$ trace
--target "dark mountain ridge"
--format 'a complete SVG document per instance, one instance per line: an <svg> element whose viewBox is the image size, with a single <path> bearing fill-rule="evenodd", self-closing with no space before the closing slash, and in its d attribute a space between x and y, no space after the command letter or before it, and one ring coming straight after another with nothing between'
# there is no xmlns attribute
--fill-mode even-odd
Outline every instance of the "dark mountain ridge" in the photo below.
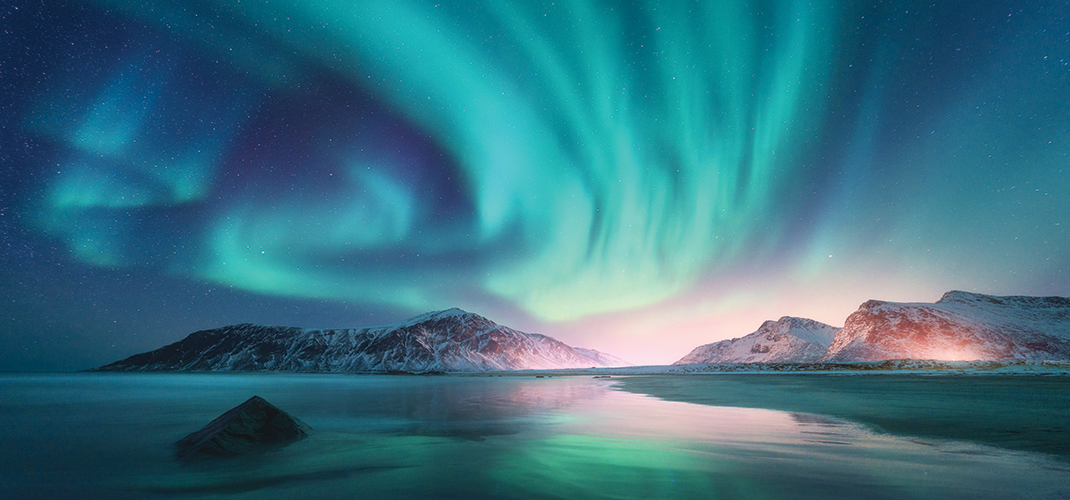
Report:
<svg viewBox="0 0 1070 500"><path fill-rule="evenodd" d="M582 368L605 366L600 358L585 357L584 353L545 335L524 333L495 323L481 316L458 309L449 309L417 316L396 324L355 329L319 329L241 324L194 332L181 341L98 368L99 371L255 371L304 372L472 372L496 370Z"/></svg>

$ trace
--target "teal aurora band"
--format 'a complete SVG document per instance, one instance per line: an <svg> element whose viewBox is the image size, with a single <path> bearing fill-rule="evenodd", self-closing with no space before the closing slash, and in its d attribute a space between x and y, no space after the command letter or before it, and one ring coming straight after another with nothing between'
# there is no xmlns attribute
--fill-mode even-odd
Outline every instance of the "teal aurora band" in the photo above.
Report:
<svg viewBox="0 0 1070 500"><path fill-rule="evenodd" d="M2 9L3 159L4 311L27 336L3 338L1 362L19 366L39 357L36 335L103 337L127 354L161 343L155 338L129 339L145 320L166 325L170 336L245 318L309 325L357 326L451 306L467 307L518 326L605 344L614 334L648 343L663 333L661 318L673 318L679 350L712 340L710 325L750 325L721 335L744 334L776 311L836 323L866 298L933 300L949 288L1007 294L1070 295L1070 21L1065 1L1015 6L973 2L689 1L274 1L264 2L99 0L42 6L22 0ZM47 303L66 301L72 312L51 312ZM622 358L647 353L623 343ZM631 313L627 327L610 317Z"/></svg>

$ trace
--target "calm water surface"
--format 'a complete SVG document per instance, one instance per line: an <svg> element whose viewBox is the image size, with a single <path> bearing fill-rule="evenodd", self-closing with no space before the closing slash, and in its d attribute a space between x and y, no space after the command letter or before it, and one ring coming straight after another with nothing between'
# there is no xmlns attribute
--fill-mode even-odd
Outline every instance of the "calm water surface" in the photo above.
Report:
<svg viewBox="0 0 1070 500"><path fill-rule="evenodd" d="M440 377L316 375L96 374L0 374L0 498L802 498L1070 498L1070 471L1067 461L1042 454L1008 450L949 439L903 437L875 432L862 424L821 414L691 404L618 390L615 379L444 376ZM312 437L283 449L262 455L181 465L173 460L172 443L253 395L259 395L314 427ZM692 384L710 384L708 377L666 377L664 382L681 391Z"/></svg>

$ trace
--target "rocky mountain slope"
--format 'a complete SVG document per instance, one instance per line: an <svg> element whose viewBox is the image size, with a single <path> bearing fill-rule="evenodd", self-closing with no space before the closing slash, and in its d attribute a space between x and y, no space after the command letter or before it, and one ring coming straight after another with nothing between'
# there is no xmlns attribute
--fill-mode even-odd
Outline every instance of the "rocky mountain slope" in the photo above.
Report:
<svg viewBox="0 0 1070 500"><path fill-rule="evenodd" d="M700 346L674 364L679 365L701 363L779 363L815 361L825 355L835 336L840 329L809 319L784 316L777 321L767 321L756 331L741 338L726 340Z"/></svg>
<svg viewBox="0 0 1070 500"><path fill-rule="evenodd" d="M821 361L841 362L895 359L981 360L1070 360L1070 298L1056 297L994 296L958 291L947 292L937 303L899 303L870 300L849 316Z"/></svg>
<svg viewBox="0 0 1070 500"><path fill-rule="evenodd" d="M592 349L574 347L572 348L582 355L595 361L599 366L608 367L623 367L632 366L632 363L612 355Z"/></svg>
<svg viewBox="0 0 1070 500"><path fill-rule="evenodd" d="M301 372L376 372L395 371L418 372L466 372L496 370L582 368L613 365L618 359L599 353L592 358L550 337L522 332L498 325L483 317L456 308L418 316L397 324L356 329L311 329L243 324L195 332L179 342L99 368L103 371L278 371Z"/></svg>

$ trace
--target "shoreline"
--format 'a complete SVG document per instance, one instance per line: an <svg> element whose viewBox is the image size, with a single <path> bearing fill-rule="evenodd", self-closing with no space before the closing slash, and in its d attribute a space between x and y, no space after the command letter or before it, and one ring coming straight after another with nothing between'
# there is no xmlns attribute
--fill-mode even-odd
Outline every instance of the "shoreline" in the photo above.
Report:
<svg viewBox="0 0 1070 500"><path fill-rule="evenodd" d="M1043 453L1070 464L1070 406L1070 387L1062 377L1034 377L1018 375L955 376L937 377L912 374L873 377L862 375L849 377L814 373L802 377L791 374L770 374L756 377L749 373L702 377L704 383L694 384L695 377L628 376L617 379L614 389L671 401L712 406L759 408L796 413L825 415L861 423L880 433L929 439L963 440L1010 450Z"/></svg>

